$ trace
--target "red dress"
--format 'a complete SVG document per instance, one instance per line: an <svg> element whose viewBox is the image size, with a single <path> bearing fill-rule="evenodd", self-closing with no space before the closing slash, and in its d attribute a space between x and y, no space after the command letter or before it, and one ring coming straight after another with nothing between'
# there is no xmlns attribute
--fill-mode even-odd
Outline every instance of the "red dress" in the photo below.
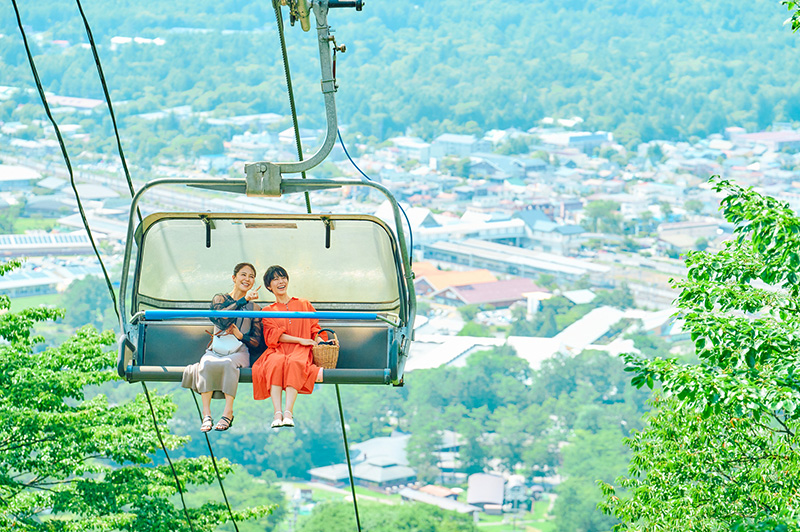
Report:
<svg viewBox="0 0 800 532"><path fill-rule="evenodd" d="M300 394L311 394L320 368L313 364L312 348L295 343L286 343L278 341L282 334L303 338L313 339L321 329L316 318L269 318L269 311L299 311L312 312L316 309L305 299L291 298L288 304L274 303L264 308L265 315L262 319L264 338L267 349L252 366L252 377L254 400L269 399L271 392L271 386L276 385L284 389L291 387L296 389Z"/></svg>

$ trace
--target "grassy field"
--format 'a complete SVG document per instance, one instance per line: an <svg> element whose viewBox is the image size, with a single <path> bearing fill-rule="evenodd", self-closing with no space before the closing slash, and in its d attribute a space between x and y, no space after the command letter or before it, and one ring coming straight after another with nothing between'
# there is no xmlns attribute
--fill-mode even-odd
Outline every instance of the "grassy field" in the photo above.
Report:
<svg viewBox="0 0 800 532"><path fill-rule="evenodd" d="M20 234L32 230L38 230L49 231L57 225L57 221L50 219L18 217L14 222L14 232Z"/></svg>
<svg viewBox="0 0 800 532"><path fill-rule="evenodd" d="M12 298L11 303L11 311L16 312L28 308L37 307L41 305L48 305L58 306L60 303L60 294L49 294L47 295L36 296L21 298Z"/></svg>

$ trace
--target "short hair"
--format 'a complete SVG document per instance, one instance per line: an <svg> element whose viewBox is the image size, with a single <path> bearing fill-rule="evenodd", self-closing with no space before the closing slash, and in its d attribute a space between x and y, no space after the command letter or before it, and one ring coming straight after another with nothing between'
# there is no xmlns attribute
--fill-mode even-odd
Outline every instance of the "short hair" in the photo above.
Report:
<svg viewBox="0 0 800 532"><path fill-rule="evenodd" d="M269 286L271 281L278 277L289 279L289 274L282 266L274 265L269 267L264 275L263 279L265 287L269 290Z"/></svg>
<svg viewBox="0 0 800 532"><path fill-rule="evenodd" d="M238 274L240 270L244 267L250 267L253 272L255 276L257 272L257 271L255 267L250 263L246 262L242 262L235 265L233 270L233 274L234 276Z"/></svg>

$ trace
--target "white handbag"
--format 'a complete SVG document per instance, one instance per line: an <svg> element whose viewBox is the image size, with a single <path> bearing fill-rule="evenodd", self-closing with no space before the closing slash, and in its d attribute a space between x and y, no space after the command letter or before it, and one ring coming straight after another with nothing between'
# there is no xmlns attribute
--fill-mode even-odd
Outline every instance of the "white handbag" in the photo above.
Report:
<svg viewBox="0 0 800 532"><path fill-rule="evenodd" d="M214 353L221 356L226 356L234 353L242 347L243 343L232 334L219 333L221 334L213 336L211 348Z"/></svg>

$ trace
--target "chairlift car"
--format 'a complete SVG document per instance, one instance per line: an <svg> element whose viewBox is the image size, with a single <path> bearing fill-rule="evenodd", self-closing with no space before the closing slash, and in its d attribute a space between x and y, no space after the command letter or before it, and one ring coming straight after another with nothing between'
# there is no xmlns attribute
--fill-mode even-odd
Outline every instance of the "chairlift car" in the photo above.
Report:
<svg viewBox="0 0 800 532"><path fill-rule="evenodd" d="M198 362L209 342L209 302L215 293L229 291L231 268L237 262L251 262L261 275L272 264L282 264L290 274L294 293L310 301L316 309L321 326L335 330L341 343L337 368L324 371L324 383L357 384L402 384L404 366L412 338L415 307L413 280L404 235L375 216L346 214L278 214L183 212L150 214L137 224L136 207L143 194L157 186L183 184L194 186L235 186L237 179L175 179L152 180L135 195L130 213L127 244L123 260L119 302L123 331L118 362L119 375L129 381L180 381L185 366ZM396 226L402 228L398 205L387 189L377 183L331 179L284 179L283 187L296 192L343 186L368 186L383 192L393 206ZM262 308L273 302L270 292L260 290ZM250 369L241 369L240 381L251 382Z"/></svg>

